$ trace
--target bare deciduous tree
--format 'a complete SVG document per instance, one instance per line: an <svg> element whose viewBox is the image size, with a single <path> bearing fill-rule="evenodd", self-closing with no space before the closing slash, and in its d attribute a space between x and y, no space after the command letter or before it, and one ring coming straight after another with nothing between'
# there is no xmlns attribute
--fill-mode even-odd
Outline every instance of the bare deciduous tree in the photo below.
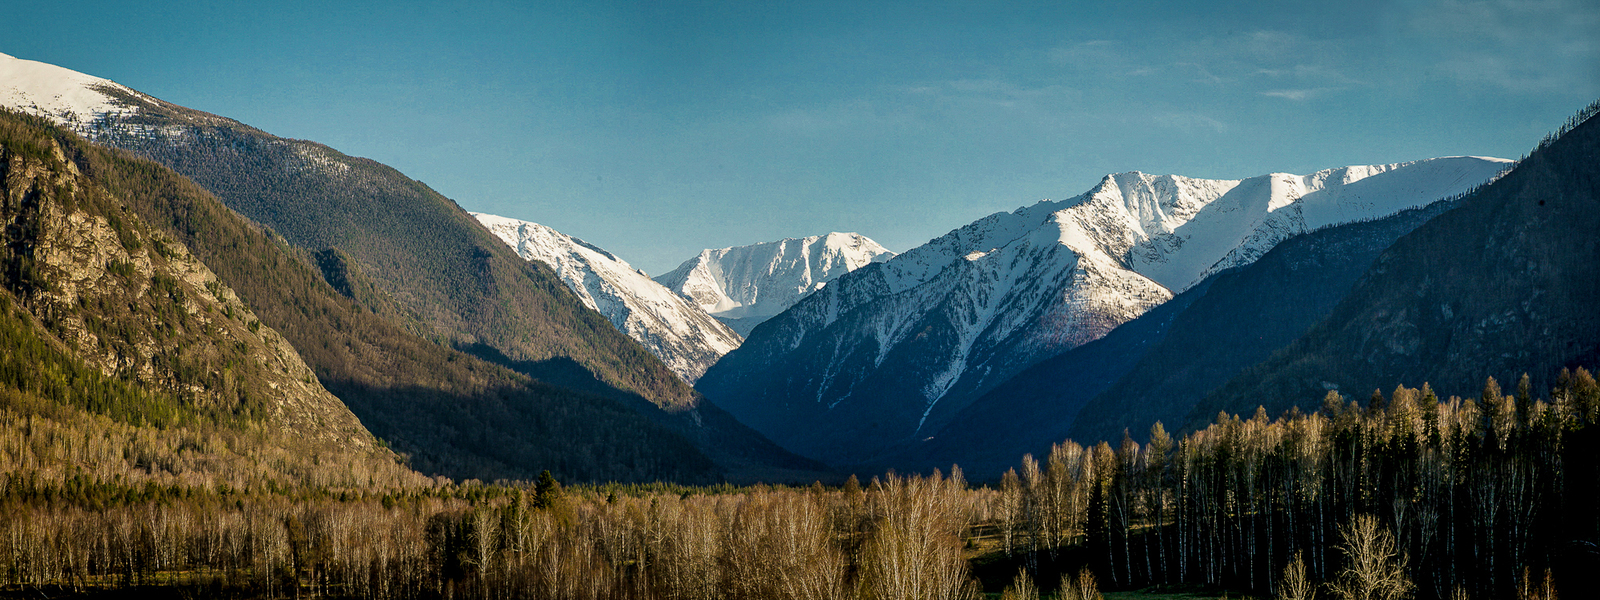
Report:
<svg viewBox="0 0 1600 600"><path fill-rule="evenodd" d="M1403 552L1397 551L1394 536L1371 515L1359 515L1351 522L1339 529L1343 539L1340 549L1345 555L1348 564L1340 571L1338 580L1330 585L1330 590L1336 597L1346 600L1400 600L1409 597L1414 587L1406 571L1407 559Z"/></svg>
<svg viewBox="0 0 1600 600"><path fill-rule="evenodd" d="M1063 574L1061 581L1060 596L1061 600L1104 600L1100 592L1097 579L1088 568L1082 568L1074 579L1071 575Z"/></svg>
<svg viewBox="0 0 1600 600"><path fill-rule="evenodd" d="M1032 576L1024 569L1020 568L1011 585L1004 589L1001 595L1001 600L1039 600L1039 593L1037 588L1034 584Z"/></svg>
<svg viewBox="0 0 1600 600"><path fill-rule="evenodd" d="M1292 561L1286 566L1277 591L1277 600L1312 600L1314 594L1313 587L1308 577L1303 559L1300 552L1296 552Z"/></svg>

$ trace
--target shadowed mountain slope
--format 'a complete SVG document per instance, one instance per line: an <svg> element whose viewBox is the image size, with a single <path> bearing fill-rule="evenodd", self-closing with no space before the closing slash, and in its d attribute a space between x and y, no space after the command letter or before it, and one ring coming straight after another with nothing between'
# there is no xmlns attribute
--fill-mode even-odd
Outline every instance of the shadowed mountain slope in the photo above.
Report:
<svg viewBox="0 0 1600 600"><path fill-rule="evenodd" d="M316 143L275 137L230 119L174 105L111 82L45 64L0 55L0 68L12 75L0 83L0 102L67 126L99 143L126 149L174 169L217 196L226 206L263 225L317 265L317 273L369 311L424 339L489 360L565 390L548 391L604 397L696 441L705 451L758 470L774 465L746 461L764 456L779 465L808 465L713 408L701 409L701 397L651 354L577 299L547 266L523 260L446 197L378 162L346 156ZM381 358L356 367L391 374L402 368ZM385 383L369 389L389 394L406 386ZM484 416L491 427L510 427L500 418ZM420 371L405 378L431 379L434 375ZM488 450L495 444L481 439L473 443ZM449 391L483 388L479 383ZM426 382L422 389L442 389Z"/></svg>
<svg viewBox="0 0 1600 600"><path fill-rule="evenodd" d="M1292 341L1328 314L1383 250L1405 234L1456 205L1449 200L1377 220L1334 227L1287 240L1250 266L1217 276L1207 292L1174 320L1168 335L1112 386L1096 396L1075 418L1069 436L1082 441L1119 440L1124 429L1141 439L1156 420L1171 425L1181 423L1204 395Z"/></svg>
<svg viewBox="0 0 1600 600"><path fill-rule="evenodd" d="M1271 412L1317 405L1331 388L1360 399L1401 382L1428 382L1441 391L1481 389L1486 376L1509 382L1526 372L1533 378L1532 390L1549 389L1552 377L1564 366L1594 364L1600 357L1600 122L1592 117L1600 110L1599 102L1579 114L1560 135L1547 139L1510 173L1462 199L1459 207L1426 223L1388 248L1328 317L1298 339L1212 393L1190 415L1190 424L1204 423L1219 410L1246 411L1262 404Z"/></svg>
<svg viewBox="0 0 1600 600"><path fill-rule="evenodd" d="M303 377L319 382L353 411L367 428L412 457L412 464L422 472L462 478L531 478L546 468L573 480L719 480L718 470L691 442L615 400L538 383L505 368L422 339L336 292L306 258L281 239L240 217L195 184L160 165L119 151L95 146L72 134L35 123L64 153L64 161L108 191L125 211L191 252L264 324L300 351L310 369ZM354 290L370 286L356 270L345 270L346 285ZM8 122L27 123L28 117L4 116Z"/></svg>

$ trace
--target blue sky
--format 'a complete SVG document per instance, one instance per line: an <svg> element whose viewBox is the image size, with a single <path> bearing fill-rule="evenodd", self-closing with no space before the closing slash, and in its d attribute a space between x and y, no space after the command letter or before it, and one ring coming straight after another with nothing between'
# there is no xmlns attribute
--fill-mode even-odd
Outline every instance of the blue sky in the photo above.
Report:
<svg viewBox="0 0 1600 600"><path fill-rule="evenodd" d="M310 139L394 166L473 210L538 221L606 248L655 275L670 269L700 250L833 231L858 231L900 252L986 214L1082 193L1107 173L1131 170L1224 179L1460 154L1516 157L1600 93L1600 4L1592 0L1325 2L1228 2L1206 7L1186 2L856 2L450 2L230 3L37 2L7 8L0 51L105 77L169 101L234 118L280 136Z"/></svg>

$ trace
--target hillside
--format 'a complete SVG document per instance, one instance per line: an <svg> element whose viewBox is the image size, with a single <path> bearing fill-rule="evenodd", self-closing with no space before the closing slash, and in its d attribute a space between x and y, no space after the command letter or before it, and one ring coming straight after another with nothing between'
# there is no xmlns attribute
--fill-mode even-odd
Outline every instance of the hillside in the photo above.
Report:
<svg viewBox="0 0 1600 600"><path fill-rule="evenodd" d="M273 230L294 246L312 252L335 250L349 257L400 312L392 315L420 335L472 351L552 383L582 385L618 399L634 393L667 410L688 410L698 401L694 393L646 351L576 300L550 269L522 260L449 199L379 162L345 155L315 142L277 137L233 120L168 103L116 83L50 65L0 55L0 65L8 74L0 104L51 119L101 144L122 148L161 163L199 184L240 214Z"/></svg>
<svg viewBox="0 0 1600 600"><path fill-rule="evenodd" d="M0 111L0 160L3 287L0 292L0 426L7 440L28 439L36 430L67 441L34 440L5 452L8 470L36 472L47 482L76 467L92 481L131 485L142 479L246 485L275 484L356 485L414 483L421 478L396 464L397 456L376 441L345 405L322 385L281 333L263 322L230 286L169 233L146 223L130 206L140 200L114 184L83 171L75 160L83 143L39 120ZM99 449L122 453L122 459L76 460L53 466L39 460L55 452L85 452L91 449L70 439L83 435L104 440ZM130 469L142 461L146 468L134 479ZM315 463L318 456L336 461L323 468ZM174 451L186 438L192 446L187 452Z"/></svg>
<svg viewBox="0 0 1600 600"><path fill-rule="evenodd" d="M1548 388L1561 367L1595 363L1600 356L1600 213L1600 124L1593 116L1600 108L1597 103L1579 115L1564 133L1541 144L1510 173L1462 199L1459 207L1423 225L1386 250L1328 316L1295 341L1210 394L1190 415L1190 424L1206 423L1219 409L1263 405L1272 413L1294 406L1316 406L1331 389L1361 399L1402 381L1425 382L1440 390L1480 390L1488 376L1508 383L1527 373L1535 391Z"/></svg>
<svg viewBox="0 0 1600 600"><path fill-rule="evenodd" d="M304 357L311 370L302 376L319 382L360 419L367 429L411 457L411 464L421 472L463 478L531 478L546 468L573 480L649 480L668 477L692 481L716 480L718 470L688 440L614 400L537 383L507 369L419 338L335 291L309 262L281 239L241 218L199 187L159 165L95 145L25 116L5 115L5 122L60 146L67 163L117 197L119 206L176 244L188 248L252 313L260 326L277 332ZM367 286L359 271L346 270L352 290ZM225 375L225 368L189 363L188 367Z"/></svg>
<svg viewBox="0 0 1600 600"><path fill-rule="evenodd" d="M287 298L281 317L297 324L281 327L319 373L330 372L329 386L381 436L402 438L421 467L462 476L532 476L544 465L564 459L569 478L706 478L719 469L702 460L708 451L730 469L759 471L812 464L791 456L707 403L650 353L580 301L546 265L524 261L450 200L374 161L346 156L316 143L275 137L235 121L164 102L112 82L44 64L0 55L0 68L16 75L0 82L0 102L65 125L101 144L120 147L175 169L228 206L271 232L269 237L298 263L314 262L311 277L344 293L344 308L327 308L323 299ZM277 295L275 275L239 272L238 288L253 286ZM209 233L186 223L187 208L160 215L183 235L204 237ZM661 444L662 460L646 458L651 444ZM338 315L355 321L330 325L323 316ZM208 241L228 248L239 243L225 239ZM618 416L631 410L645 419ZM482 360L467 361L456 349ZM529 430L547 434L529 439Z"/></svg>

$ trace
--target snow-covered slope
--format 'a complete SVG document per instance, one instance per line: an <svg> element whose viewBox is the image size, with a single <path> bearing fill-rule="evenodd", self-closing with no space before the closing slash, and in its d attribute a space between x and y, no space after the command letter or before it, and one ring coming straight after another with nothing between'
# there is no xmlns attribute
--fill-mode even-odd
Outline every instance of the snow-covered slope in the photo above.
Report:
<svg viewBox="0 0 1600 600"><path fill-rule="evenodd" d="M0 105L50 119L58 123L82 129L105 115L123 115L137 110L119 98L128 96L139 97L143 95L111 81L45 63L20 59L0 53Z"/></svg>
<svg viewBox="0 0 1600 600"><path fill-rule="evenodd" d="M1108 176L1090 191L1067 201L1046 201L1011 212L993 214L877 265L844 275L776 317L708 372L696 386L712 400L791 450L835 463L867 460L887 444L934 431L965 404L1031 364L1097 338L1216 271L1249 263L1285 238L1328 225L1380 217L1463 192L1504 170L1510 161L1472 157L1452 157L1398 164L1331 169L1305 176L1272 174L1234 182L1127 173Z"/></svg>
<svg viewBox="0 0 1600 600"><path fill-rule="evenodd" d="M872 263L887 260L895 254L867 237L854 233L830 233L826 235L795 238L744 246L705 250L673 271L657 277L656 281L691 300L707 312L727 323L742 335L748 335L755 326L786 309L835 278Z"/></svg>
<svg viewBox="0 0 1600 600"><path fill-rule="evenodd" d="M612 254L581 240L536 223L481 213L470 213L526 260L537 260L550 265L583 303L606 317L620 330L641 343L677 374L692 384L714 362L741 343L742 338L725 325Z"/></svg>

